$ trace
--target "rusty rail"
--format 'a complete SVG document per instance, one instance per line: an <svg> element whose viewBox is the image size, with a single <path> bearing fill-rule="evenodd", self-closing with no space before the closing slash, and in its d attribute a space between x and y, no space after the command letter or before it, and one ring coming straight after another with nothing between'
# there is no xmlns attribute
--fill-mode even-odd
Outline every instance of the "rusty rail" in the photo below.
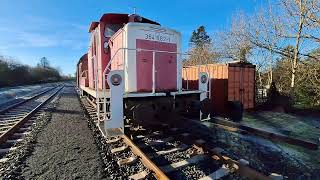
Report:
<svg viewBox="0 0 320 180"><path fill-rule="evenodd" d="M152 162L137 146L125 135L124 135L120 137L122 137L124 142L129 146L130 146L133 153L137 155L145 166L150 170L154 172L157 179L160 180L169 180L169 178L163 173L161 169Z"/></svg>
<svg viewBox="0 0 320 180"><path fill-rule="evenodd" d="M63 86L60 88L55 92L51 95L50 96L50 97L40 104L30 112L26 115L24 117L8 130L0 136L0 144L1 144L7 141L9 137L15 133L26 121L30 118L44 105L56 95L64 86ZM54 89L51 89L49 90L53 90ZM37 97L40 96L39 94ZM55 88L56 88L55 86L54 90ZM46 92L48 92L47 90ZM42 92L41 94L43 94ZM33 97L32 99L34 99ZM31 100L30 98L29 100Z"/></svg>
<svg viewBox="0 0 320 180"><path fill-rule="evenodd" d="M120 136L124 143L126 143L130 148L135 155L138 156L141 161L149 170L153 172L156 178L156 179L163 180L169 180L169 178L163 173L161 169L152 162L134 143L128 136L124 135L123 135L121 136ZM90 118L89 112L85 104L80 100L81 103L86 113ZM85 98L88 103L93 106L95 106L95 104L91 102L91 100L87 98ZM102 132L101 132L102 134L104 133Z"/></svg>

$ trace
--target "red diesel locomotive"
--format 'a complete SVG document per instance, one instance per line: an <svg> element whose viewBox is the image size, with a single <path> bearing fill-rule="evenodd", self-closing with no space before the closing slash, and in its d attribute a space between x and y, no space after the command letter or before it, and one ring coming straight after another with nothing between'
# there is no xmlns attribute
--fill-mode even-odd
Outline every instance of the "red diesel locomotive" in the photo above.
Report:
<svg viewBox="0 0 320 180"><path fill-rule="evenodd" d="M152 125L162 123L175 123L179 116L197 112L201 118L208 116L208 112L207 108L200 108L202 103L207 102L208 89L208 73L199 71L198 75L199 79L198 89L194 90L189 90L182 87L182 60L188 55L181 52L181 35L178 31L168 28L162 26L158 23L135 14L130 15L126 14L104 14L98 22L92 22L89 28L90 38L89 48L87 53L81 57L77 66L77 82L82 96L86 96L96 103L98 119L97 122L102 132L107 136L116 136L124 132L124 126L125 122L131 122L139 125Z"/></svg>

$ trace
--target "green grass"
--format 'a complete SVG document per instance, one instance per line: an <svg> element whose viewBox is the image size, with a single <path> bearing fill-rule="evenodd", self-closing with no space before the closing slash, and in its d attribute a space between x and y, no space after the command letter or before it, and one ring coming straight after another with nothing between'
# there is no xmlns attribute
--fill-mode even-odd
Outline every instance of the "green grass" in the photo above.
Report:
<svg viewBox="0 0 320 180"><path fill-rule="evenodd" d="M242 123L248 125L252 127L264 129L268 131L280 133L284 134L284 130L289 130L290 132L288 136L305 140L308 140L316 143L319 142L320 134L320 128L316 128L315 125L316 123L320 127L320 117L305 117L297 116L290 114L275 112L259 112L257 113L247 113L244 115ZM296 159L301 162L310 167L315 168L320 168L320 149L316 150L310 150L299 146L288 144L283 142L273 141L276 145Z"/></svg>
<svg viewBox="0 0 320 180"><path fill-rule="evenodd" d="M244 115L242 123L256 128L260 128L271 131L287 135L291 137L303 139L317 142L320 137L320 128L315 128L315 124L317 120L317 117L305 117L297 116L289 114L276 112L257 112L259 113L247 114ZM318 126L320 126L319 117L318 119ZM290 131L290 133L286 134L286 131Z"/></svg>

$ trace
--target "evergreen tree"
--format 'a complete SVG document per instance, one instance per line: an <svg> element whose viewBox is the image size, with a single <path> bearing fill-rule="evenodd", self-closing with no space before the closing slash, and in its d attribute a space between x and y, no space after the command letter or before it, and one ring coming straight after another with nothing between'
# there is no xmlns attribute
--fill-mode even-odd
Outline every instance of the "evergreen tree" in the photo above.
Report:
<svg viewBox="0 0 320 180"><path fill-rule="evenodd" d="M42 57L40 60L40 62L36 65L43 68L49 68L50 67L50 63L48 59L46 57Z"/></svg>
<svg viewBox="0 0 320 180"><path fill-rule="evenodd" d="M203 25L201 26L196 30L194 30L190 39L190 43L195 46L200 47L204 46L205 45L209 45L211 43L211 39L209 35L207 33L204 26Z"/></svg>

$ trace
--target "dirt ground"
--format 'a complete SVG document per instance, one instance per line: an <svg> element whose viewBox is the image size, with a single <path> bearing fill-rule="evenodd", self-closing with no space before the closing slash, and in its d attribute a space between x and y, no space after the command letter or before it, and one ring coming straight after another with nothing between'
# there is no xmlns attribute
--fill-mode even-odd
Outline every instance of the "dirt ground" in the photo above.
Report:
<svg viewBox="0 0 320 180"><path fill-rule="evenodd" d="M105 179L103 172L103 163L99 157L100 151L98 150L93 137L92 132L89 128L86 120L73 87L65 87L62 93L55 111L53 112L51 121L38 135L37 141L33 153L27 158L25 167L23 168L22 173L23 178L28 179Z"/></svg>

